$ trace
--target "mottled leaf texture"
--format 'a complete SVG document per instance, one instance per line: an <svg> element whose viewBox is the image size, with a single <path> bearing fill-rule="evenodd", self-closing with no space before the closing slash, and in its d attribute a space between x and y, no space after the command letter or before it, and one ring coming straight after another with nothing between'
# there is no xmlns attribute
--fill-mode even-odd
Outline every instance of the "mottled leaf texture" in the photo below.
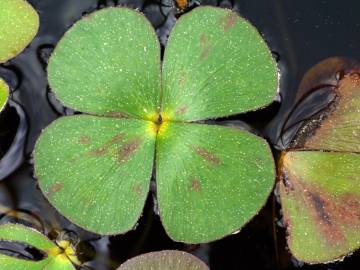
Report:
<svg viewBox="0 0 360 270"><path fill-rule="evenodd" d="M269 49L257 30L248 22L232 11L220 8L208 7L199 7L181 17L172 31L165 51L163 71L163 110L171 119L187 121L221 117L257 109L266 105L273 101L278 85L277 67Z"/></svg>
<svg viewBox="0 0 360 270"><path fill-rule="evenodd" d="M3 110L7 102L9 94L9 88L5 81L3 81L0 77L0 113Z"/></svg>
<svg viewBox="0 0 360 270"><path fill-rule="evenodd" d="M194 256L188 253L180 251L170 250L165 251L153 252L138 256L127 261L118 268L118 270L171 270L209 270L206 264L201 261Z"/></svg>
<svg viewBox="0 0 360 270"><path fill-rule="evenodd" d="M311 263L329 262L343 257L360 247L360 158L359 154L349 153L310 151L296 151L286 153L282 158L280 193L285 222L288 228L288 244L293 255L300 260Z"/></svg>
<svg viewBox="0 0 360 270"><path fill-rule="evenodd" d="M163 96L161 90L160 67L160 47L153 29L148 21L136 11L124 8L108 8L96 12L76 23L65 35L56 47L50 59L48 70L50 87L64 104L77 110L97 116L73 116L58 120L43 132L35 148L35 170L40 187L50 202L69 220L86 229L101 234L115 234L127 232L135 225L141 213L148 190L152 171L156 144L158 196L161 216L165 229L173 239L189 243L208 242L221 238L241 228L261 208L272 188L274 177L274 166L270 150L265 141L249 133L230 128L184 123L180 122L223 116L256 109L270 103L276 93L278 80L276 65L267 46L255 28L231 11L217 8L204 7L196 9L180 18L171 35L165 57Z"/></svg>
<svg viewBox="0 0 360 270"><path fill-rule="evenodd" d="M360 132L360 84L359 65L358 61L341 58L331 58L323 61L312 68L305 76L300 87L300 92L317 91L318 86L327 86L331 94L335 94L333 100L325 110L317 114L304 124L298 133L293 144L296 151L285 152L280 160L280 193L285 222L288 228L288 244L293 255L300 260L310 263L321 263L334 261L342 258L360 247L360 148L359 144Z"/></svg>
<svg viewBox="0 0 360 270"><path fill-rule="evenodd" d="M74 223L88 230L103 234L111 234L124 233L133 227L141 214L148 191L153 164L155 140L153 133L147 131L151 125L149 121L98 117L82 115L80 116L64 117L57 120L44 131L37 143L35 151L35 170L38 177L40 187L47 198L62 214Z"/></svg>
<svg viewBox="0 0 360 270"><path fill-rule="evenodd" d="M161 218L164 226L170 237L175 240L190 243L209 242L223 237L239 229L255 215L264 204L273 187L274 175L274 166L271 152L266 142L253 134L233 128L189 123L168 123L160 132L157 143L157 176L157 193Z"/></svg>
<svg viewBox="0 0 360 270"><path fill-rule="evenodd" d="M4 225L0 225L0 241L16 242L31 246L43 252L46 256L40 261L36 261L21 259L0 253L0 265L2 270L71 270L75 270L75 268L65 254L60 252L60 249L44 235L37 231L18 224L6 224Z"/></svg>
<svg viewBox="0 0 360 270"><path fill-rule="evenodd" d="M357 72L350 72L352 73L346 74L334 91L336 91L336 99L322 115L317 119L312 121L303 127L297 139L302 149L317 150L340 151L355 152L360 153L360 74Z"/></svg>
<svg viewBox="0 0 360 270"><path fill-rule="evenodd" d="M138 118L145 118L150 114L158 111L160 92L160 47L155 33L151 25L144 16L134 10L123 8L108 8L95 12L76 23L65 35L56 47L49 61L48 72L48 77L51 88L62 102L66 105L80 111L102 115L117 116L129 115Z"/></svg>
<svg viewBox="0 0 360 270"><path fill-rule="evenodd" d="M21 0L0 0L0 64L14 57L22 51L31 41L37 33L39 26L39 17L37 13L27 1Z"/></svg>

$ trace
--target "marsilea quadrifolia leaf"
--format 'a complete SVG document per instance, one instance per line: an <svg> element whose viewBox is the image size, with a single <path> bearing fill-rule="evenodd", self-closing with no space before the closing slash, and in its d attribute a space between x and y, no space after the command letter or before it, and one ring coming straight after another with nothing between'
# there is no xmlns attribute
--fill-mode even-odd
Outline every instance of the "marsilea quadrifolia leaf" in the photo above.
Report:
<svg viewBox="0 0 360 270"><path fill-rule="evenodd" d="M288 229L288 244L293 255L300 260L311 263L329 262L339 259L352 252L360 247L360 116L360 82L359 69L355 68L345 74L333 89L335 97L326 110L318 114L301 128L295 140L293 149L283 154L280 164L280 193L285 222ZM321 68L318 73L321 78Z"/></svg>
<svg viewBox="0 0 360 270"><path fill-rule="evenodd" d="M75 270L75 268L71 261L75 259L74 250L69 246L64 249L61 248L50 240L44 235L37 231L19 224L7 224L0 225L0 241L20 243L35 248L44 254L44 258L38 261L26 259L22 259L2 253L0 253L0 261L1 269L8 270Z"/></svg>
<svg viewBox="0 0 360 270"><path fill-rule="evenodd" d="M148 253L138 256L127 261L118 268L118 270L163 270L167 269L176 270L209 270L206 264L194 256L188 253L180 251L174 250L164 250L166 251L152 252Z"/></svg>
<svg viewBox="0 0 360 270"><path fill-rule="evenodd" d="M0 0L0 63L3 63L19 54L31 41L35 36L39 27L39 17L37 13L27 1L21 0Z"/></svg>
<svg viewBox="0 0 360 270"><path fill-rule="evenodd" d="M273 186L274 166L270 148L264 140L248 132L227 127L211 126L190 121L216 118L260 108L270 103L276 94L278 81L276 65L266 44L253 26L230 10L207 7L201 7L183 15L173 29L166 49L162 77L160 63L160 47L156 35L149 22L138 12L125 8L109 8L98 11L76 23L64 36L55 49L49 61L48 72L50 86L60 100L66 105L92 115L61 118L49 126L40 137L35 150L35 167L40 186L48 200L65 216L73 222L88 230L103 234L115 234L127 232L135 225L140 215L147 195L155 158L160 216L169 236L175 240L194 243L212 241L223 237L241 228L264 204Z"/></svg>

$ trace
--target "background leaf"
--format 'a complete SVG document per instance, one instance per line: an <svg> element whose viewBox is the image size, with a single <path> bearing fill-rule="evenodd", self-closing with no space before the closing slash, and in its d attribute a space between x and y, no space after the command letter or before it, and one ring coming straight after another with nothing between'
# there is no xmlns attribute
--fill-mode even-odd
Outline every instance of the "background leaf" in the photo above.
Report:
<svg viewBox="0 0 360 270"><path fill-rule="evenodd" d="M3 110L7 102L9 94L9 88L5 81L0 78L0 113Z"/></svg>
<svg viewBox="0 0 360 270"><path fill-rule="evenodd" d="M158 111L160 90L160 47L155 33L151 25L146 18L134 10L125 8L107 8L93 13L79 21L66 33L55 49L49 61L48 70L48 78L52 90L65 105L80 111L102 115L119 116L128 115L140 118L147 118L149 114Z"/></svg>
<svg viewBox="0 0 360 270"><path fill-rule="evenodd" d="M293 151L285 154L282 160L281 171L283 180L280 184L280 193L285 223L287 224L289 233L288 242L292 254L300 260L311 263L329 262L342 257L360 247L360 155L351 153L338 153L315 151Z"/></svg>
<svg viewBox="0 0 360 270"><path fill-rule="evenodd" d="M172 250L166 250L168 251L153 252L138 256L127 261L118 268L118 270L163 270L167 269L176 270L209 270L205 263L204 263L191 254L184 252Z"/></svg>
<svg viewBox="0 0 360 270"><path fill-rule="evenodd" d="M56 270L60 269L65 270L76 270L72 264L65 255L61 255L57 256L48 254L47 257L42 260L38 261L34 261L21 259L14 257L0 254L0 261L1 269L6 270ZM44 235L37 231L19 224L6 224L0 226L0 240L20 242L34 247L47 254L51 249L57 249L57 246Z"/></svg>
<svg viewBox="0 0 360 270"><path fill-rule="evenodd" d="M163 110L171 119L187 121L221 117L257 109L266 105L273 101L278 85L278 78L276 64L266 44L255 28L248 22L232 11L220 8L208 7L199 7L181 17L172 30L165 52L163 68Z"/></svg>
<svg viewBox="0 0 360 270"><path fill-rule="evenodd" d="M35 169L39 182L40 187L47 198L59 212L76 224L88 230L101 234L114 234L123 233L131 229L137 221L141 213L149 188L149 184L153 166L155 138L154 134L145 132L152 123L140 120L130 120L98 117L81 115L81 116L64 117L57 120L44 131L37 143L35 151Z"/></svg>
<svg viewBox="0 0 360 270"><path fill-rule="evenodd" d="M37 13L27 1L21 0L0 0L0 11L1 9L0 18L0 63L3 63L19 54L31 41L37 33L39 26L39 17Z"/></svg>
<svg viewBox="0 0 360 270"><path fill-rule="evenodd" d="M344 76L335 91L337 96L335 100L321 116L304 126L297 140L299 143L301 149L337 151L356 152L360 153L360 145L359 141L360 135L360 73L356 72L352 72Z"/></svg>
<svg viewBox="0 0 360 270"><path fill-rule="evenodd" d="M274 166L271 152L266 142L262 139L250 133L233 128L195 124L168 123L161 132L157 142L157 193L161 218L164 226L170 237L175 240L190 243L209 242L223 237L237 230L256 214L264 204L273 187L274 176Z"/></svg>

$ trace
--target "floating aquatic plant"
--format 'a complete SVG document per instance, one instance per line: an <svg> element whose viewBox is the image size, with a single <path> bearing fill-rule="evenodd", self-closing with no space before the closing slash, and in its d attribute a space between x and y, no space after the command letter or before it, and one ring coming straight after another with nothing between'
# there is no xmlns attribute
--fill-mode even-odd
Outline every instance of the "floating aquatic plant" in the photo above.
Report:
<svg viewBox="0 0 360 270"><path fill-rule="evenodd" d="M21 0L0 0L0 5L0 63L3 63L19 54L30 42L33 39L37 32L39 27L39 17L37 13L27 1Z"/></svg>
<svg viewBox="0 0 360 270"><path fill-rule="evenodd" d="M218 8L202 7L197 8L180 18L170 35L161 70L160 49L159 42L151 25L139 12L124 8L108 8L95 12L76 23L64 36L55 49L49 61L48 76L51 89L64 104L86 114L60 118L44 130L35 147L35 170L41 190L56 209L74 223L88 230L101 234L115 234L124 233L133 228L140 216L148 193L151 175L155 164L157 196L161 220L169 236L174 240L192 243L208 242L221 238L239 229L255 215L264 204L272 188L275 175L272 154L265 140L248 132L234 128L205 124L204 120L217 118L258 109L272 102L278 86L277 68L270 51L258 32L252 25L232 11Z"/></svg>
<svg viewBox="0 0 360 270"><path fill-rule="evenodd" d="M9 224L0 225L0 241L5 242L22 244L36 249L45 255L39 260L33 260L20 258L2 253L0 255L0 261L1 269L10 270L53 270L75 270L74 264L80 264L75 254L75 250L69 242L64 240L55 243L51 241L43 234L31 228L18 224Z"/></svg>
<svg viewBox="0 0 360 270"><path fill-rule="evenodd" d="M9 88L7 84L0 78L0 113L3 110L7 102L9 94Z"/></svg>
<svg viewBox="0 0 360 270"><path fill-rule="evenodd" d="M27 46L37 33L39 25L39 17L36 11L24 0L2 0L0 3L0 61L1 64L14 57L19 53ZM7 102L9 94L9 88L5 81L0 78L0 112L3 110Z"/></svg>
<svg viewBox="0 0 360 270"><path fill-rule="evenodd" d="M155 270L162 270L166 269L177 270L209 270L206 264L201 261L194 256L185 252L173 250L164 250L166 251L152 252L138 256L127 261L118 268L118 270L146 270L150 269Z"/></svg>
<svg viewBox="0 0 360 270"><path fill-rule="evenodd" d="M342 76L336 84L328 90L334 97L327 109L318 113L305 123L298 132L289 150L283 154L280 160L280 194L284 217L288 232L288 245L293 255L300 260L310 263L330 262L344 257L360 247L360 146L359 142L360 134L360 84L359 65L352 68L353 62L337 58L331 58L319 64L306 75L302 85L307 85L316 90L316 84L331 87L330 82L324 83L326 77L335 79L335 74ZM341 75L336 70L344 70L346 66L348 70Z"/></svg>

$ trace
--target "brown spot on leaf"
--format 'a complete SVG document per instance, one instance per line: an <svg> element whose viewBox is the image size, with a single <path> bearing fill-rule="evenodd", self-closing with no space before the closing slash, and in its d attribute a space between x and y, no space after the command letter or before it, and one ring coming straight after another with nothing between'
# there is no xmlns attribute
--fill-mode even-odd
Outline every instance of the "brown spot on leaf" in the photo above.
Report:
<svg viewBox="0 0 360 270"><path fill-rule="evenodd" d="M111 138L103 145L95 149L91 150L88 152L89 156L98 157L105 155L113 145L116 145L123 141L124 135L124 133L120 133L118 134L117 134Z"/></svg>
<svg viewBox="0 0 360 270"><path fill-rule="evenodd" d="M86 135L81 135L83 136L80 136L78 141L80 144L84 144L85 145L90 143L91 142L91 138L90 137Z"/></svg>
<svg viewBox="0 0 360 270"><path fill-rule="evenodd" d="M177 115L181 115L183 114L187 111L187 107L183 106L179 108L175 111L176 116Z"/></svg>
<svg viewBox="0 0 360 270"><path fill-rule="evenodd" d="M46 193L47 197L51 197L56 193L63 189L64 188L64 184L61 182L57 182L51 185Z"/></svg>
<svg viewBox="0 0 360 270"><path fill-rule="evenodd" d="M222 161L218 158L215 155L204 148L202 147L195 147L195 152L204 159L209 162L213 164L214 165L221 165L222 163Z"/></svg>
<svg viewBox="0 0 360 270"><path fill-rule="evenodd" d="M207 47L203 49L201 53L200 58L202 60L206 60L204 59L208 58L210 51L210 47Z"/></svg>
<svg viewBox="0 0 360 270"><path fill-rule="evenodd" d="M238 19L238 17L236 13L232 12L231 13L227 15L221 20L223 20L222 24L223 22L224 31L227 32L233 27L234 27Z"/></svg>
<svg viewBox="0 0 360 270"><path fill-rule="evenodd" d="M208 42L208 38L205 33L202 33L200 36L200 44L202 47L206 46Z"/></svg>
<svg viewBox="0 0 360 270"><path fill-rule="evenodd" d="M199 192L201 189L201 183L199 179L195 177L191 179L191 187L190 187L192 191Z"/></svg>
<svg viewBox="0 0 360 270"><path fill-rule="evenodd" d="M120 133L114 136L108 141L107 145L113 145L119 143L123 140L124 136L124 133Z"/></svg>
<svg viewBox="0 0 360 270"><path fill-rule="evenodd" d="M211 50L211 46L209 45L209 41L207 36L203 33L200 36L200 47L201 49L200 60L204 60L208 57Z"/></svg>
<svg viewBox="0 0 360 270"><path fill-rule="evenodd" d="M143 196L143 189L141 184L137 183L136 182L133 186L133 192L137 195L141 197Z"/></svg>
<svg viewBox="0 0 360 270"><path fill-rule="evenodd" d="M118 150L117 155L117 159L119 163L123 163L129 160L139 147L141 143L141 140L138 138L131 141L127 142L121 146Z"/></svg>
<svg viewBox="0 0 360 270"><path fill-rule="evenodd" d="M129 118L129 115L125 113L119 112L109 112L104 115L108 117L119 118Z"/></svg>

